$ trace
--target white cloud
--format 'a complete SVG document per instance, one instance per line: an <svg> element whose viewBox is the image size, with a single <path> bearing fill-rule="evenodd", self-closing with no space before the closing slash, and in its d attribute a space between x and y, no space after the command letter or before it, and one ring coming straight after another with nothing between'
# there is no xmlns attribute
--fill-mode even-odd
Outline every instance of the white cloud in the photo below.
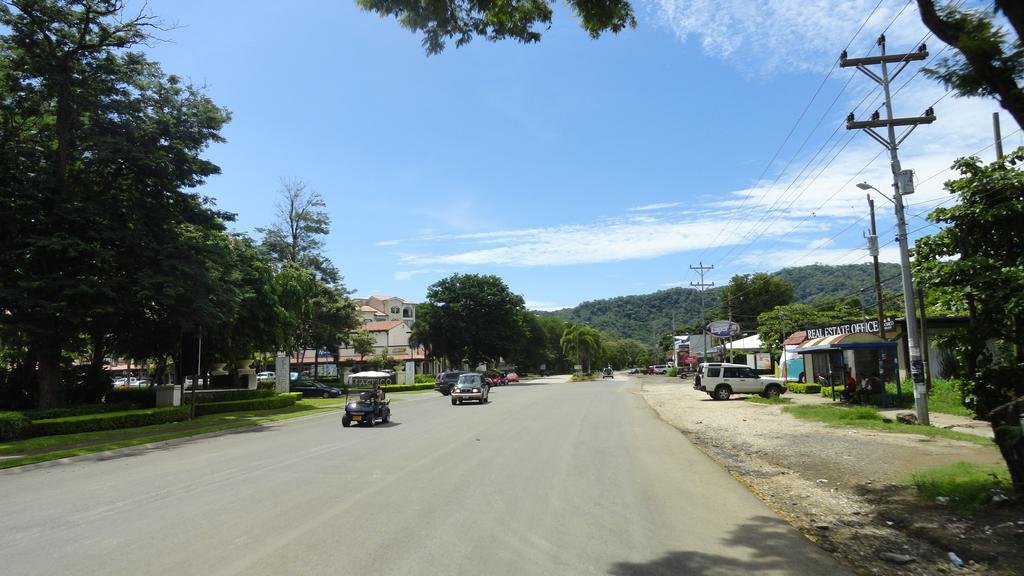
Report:
<svg viewBox="0 0 1024 576"><path fill-rule="evenodd" d="M842 2L831 0L647 0L647 12L652 19L672 30L682 42L695 41L707 55L736 63L742 70L765 73L781 70L827 70L836 62L841 51L878 2L874 0L849 0ZM850 49L869 49L879 33L899 14L899 18L886 34L891 45L904 44L914 47L925 33L915 6L902 10L908 2L892 1L876 10Z"/></svg>
<svg viewBox="0 0 1024 576"><path fill-rule="evenodd" d="M402 270L396 271L393 275L393 279L400 281L408 280L419 275L444 273L444 270L434 269L408 269L406 270Z"/></svg>
<svg viewBox="0 0 1024 576"><path fill-rule="evenodd" d="M629 211L647 211L665 209L674 207L679 206L683 203L680 202L668 202L664 203L655 203L642 206L634 207L626 209Z"/></svg>
<svg viewBox="0 0 1024 576"><path fill-rule="evenodd" d="M379 241L375 243L375 245L380 246L391 246L399 244L399 240L387 240L383 241Z"/></svg>
<svg viewBox="0 0 1024 576"><path fill-rule="evenodd" d="M528 310L541 311L552 311L566 308L566 306L561 305L551 302L526 300L524 305Z"/></svg>

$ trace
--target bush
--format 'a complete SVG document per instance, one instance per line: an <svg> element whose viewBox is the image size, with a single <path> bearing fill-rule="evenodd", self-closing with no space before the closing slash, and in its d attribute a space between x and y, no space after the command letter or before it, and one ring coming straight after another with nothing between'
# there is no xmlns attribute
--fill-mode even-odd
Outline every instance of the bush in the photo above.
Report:
<svg viewBox="0 0 1024 576"><path fill-rule="evenodd" d="M666 373L667 376L672 377L676 377L678 374L678 369L676 368L670 368Z"/></svg>
<svg viewBox="0 0 1024 576"><path fill-rule="evenodd" d="M189 419L189 407L171 407L76 416L62 418L46 419L32 421L27 434L33 436L41 436L58 435L137 427L174 422Z"/></svg>
<svg viewBox="0 0 1024 576"><path fill-rule="evenodd" d="M197 404L195 408L197 416L211 414L241 411L270 410L293 406L297 400L301 398L301 393L287 393L269 397L230 401Z"/></svg>
<svg viewBox="0 0 1024 576"><path fill-rule="evenodd" d="M87 404L78 406L57 408L26 410L20 412L30 420L37 420L61 418L75 416L132 410L138 407L131 403L119 403L115 404Z"/></svg>
<svg viewBox="0 0 1024 576"><path fill-rule="evenodd" d="M792 393L803 394L818 394L821 390L820 384L808 383L788 382L787 387L788 391Z"/></svg>
<svg viewBox="0 0 1024 576"><path fill-rule="evenodd" d="M261 381L257 383L257 390L263 390L276 391L276 381Z"/></svg>
<svg viewBox="0 0 1024 576"><path fill-rule="evenodd" d="M156 390L152 387L115 387L106 393L104 400L106 404L130 404L139 408L150 408L155 407L156 401Z"/></svg>
<svg viewBox="0 0 1024 576"><path fill-rule="evenodd" d="M30 426L32 422L20 412L0 411L0 441L6 441L15 439L21 437Z"/></svg>
<svg viewBox="0 0 1024 576"><path fill-rule="evenodd" d="M428 374L415 374L415 383L418 384L428 384L426 383L433 384L435 381L435 376Z"/></svg>
<svg viewBox="0 0 1024 576"><path fill-rule="evenodd" d="M428 383L424 383L409 385L387 385L381 388L386 392L399 392L406 391L429 390L434 388L434 381L432 380Z"/></svg>
<svg viewBox="0 0 1024 576"><path fill-rule="evenodd" d="M195 395L198 404L243 400L247 400L272 397L277 393L273 389L231 389L219 390L197 391ZM182 396L182 404L191 404L192 400L192 394L187 390Z"/></svg>

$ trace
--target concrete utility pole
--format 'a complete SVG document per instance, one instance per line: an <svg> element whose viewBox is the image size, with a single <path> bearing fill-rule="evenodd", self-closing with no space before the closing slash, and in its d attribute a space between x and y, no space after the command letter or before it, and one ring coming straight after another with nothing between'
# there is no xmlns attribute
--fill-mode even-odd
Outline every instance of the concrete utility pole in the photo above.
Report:
<svg viewBox="0 0 1024 576"><path fill-rule="evenodd" d="M708 287L714 287L714 282L704 283L704 276L707 271L714 269L713 265L704 266L701 260L697 266L690 265L689 268L697 272L700 277L700 282L690 282L691 287L695 287L700 291L701 311L702 333L702 348L703 350L702 357L706 359L707 355L707 335L705 319L705 311L704 290Z"/></svg>
<svg viewBox="0 0 1024 576"><path fill-rule="evenodd" d="M993 126L995 145L997 160L1001 160L1004 156L1003 152L1001 132L999 113L997 112L993 112Z"/></svg>
<svg viewBox="0 0 1024 576"><path fill-rule="evenodd" d="M914 385L916 415L919 424L929 425L928 402L920 344L917 337L916 311L910 266L908 241L902 196L913 193L913 173L909 170L902 170L898 156L898 147L918 125L934 123L935 117L933 108L928 108L922 116L906 118L893 118L890 84L912 61L925 60L929 54L923 43L916 52L887 55L885 51L885 36L881 35L878 40L881 55L862 58L849 58L844 50L840 57L840 67L855 67L883 87L885 99L886 118L881 119L877 109L868 121L856 121L852 112L847 118L846 129L863 129L873 138L890 151L894 194L900 250L908 346L910 353L910 369ZM897 140L895 133L895 126L909 126L908 130ZM882 137L873 129L887 127L887 137ZM878 75L866 66L880 65L882 74ZM888 64L898 64L898 68L890 76Z"/></svg>
<svg viewBox="0 0 1024 576"><path fill-rule="evenodd" d="M879 260L879 249L878 245L874 201L869 193L867 197L869 203L871 228L868 243L869 252L873 260L873 267L877 307L878 325L878 335L881 339L885 339L884 328L884 317L883 294L880 277ZM880 367L879 375L884 374Z"/></svg>

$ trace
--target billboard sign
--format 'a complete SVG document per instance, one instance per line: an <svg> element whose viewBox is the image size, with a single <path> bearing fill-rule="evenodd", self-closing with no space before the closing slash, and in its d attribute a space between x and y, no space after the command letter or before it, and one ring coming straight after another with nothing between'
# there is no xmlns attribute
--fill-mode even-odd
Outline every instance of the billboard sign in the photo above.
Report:
<svg viewBox="0 0 1024 576"><path fill-rule="evenodd" d="M740 326L734 322L726 320L712 321L707 325L707 329L710 334L716 337L722 338L734 336L740 332Z"/></svg>

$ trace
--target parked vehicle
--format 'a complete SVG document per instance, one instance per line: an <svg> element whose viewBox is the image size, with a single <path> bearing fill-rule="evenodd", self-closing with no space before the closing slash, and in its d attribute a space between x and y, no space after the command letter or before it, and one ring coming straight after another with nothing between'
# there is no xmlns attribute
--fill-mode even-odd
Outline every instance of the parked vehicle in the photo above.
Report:
<svg viewBox="0 0 1024 576"><path fill-rule="evenodd" d="M735 393L757 394L767 398L776 398L787 391L787 386L784 379L758 375L753 369L746 365L725 363L704 363L699 365L698 372L694 379L694 388L707 393L715 400L727 400Z"/></svg>
<svg viewBox="0 0 1024 576"><path fill-rule="evenodd" d="M507 380L504 374L497 372L488 372L484 374L490 385L492 387L502 386L507 384Z"/></svg>
<svg viewBox="0 0 1024 576"><path fill-rule="evenodd" d="M275 381L276 377L275 372L270 371L268 372L261 372L257 374L257 381L262 382Z"/></svg>
<svg viewBox="0 0 1024 576"><path fill-rule="evenodd" d="M506 379L507 383L517 383L521 380L516 372L510 372L506 374Z"/></svg>
<svg viewBox="0 0 1024 576"><path fill-rule="evenodd" d="M464 401L473 400L485 405L489 400L489 395L490 385L488 380L483 374L470 372L460 375L457 383L451 393L451 399L452 405L462 404Z"/></svg>
<svg viewBox="0 0 1024 576"><path fill-rule="evenodd" d="M468 373L463 371L452 371L442 373L437 376L435 382L435 389L443 395L448 397L461 375Z"/></svg>
<svg viewBox="0 0 1024 576"><path fill-rule="evenodd" d="M343 395L342 391L322 383L299 377L292 381L289 388L291 392L301 392L303 397L320 398L337 398Z"/></svg>
<svg viewBox="0 0 1024 576"><path fill-rule="evenodd" d="M660 364L658 365L654 365L650 367L653 371L654 374L666 374L670 367L669 365L665 364Z"/></svg>

